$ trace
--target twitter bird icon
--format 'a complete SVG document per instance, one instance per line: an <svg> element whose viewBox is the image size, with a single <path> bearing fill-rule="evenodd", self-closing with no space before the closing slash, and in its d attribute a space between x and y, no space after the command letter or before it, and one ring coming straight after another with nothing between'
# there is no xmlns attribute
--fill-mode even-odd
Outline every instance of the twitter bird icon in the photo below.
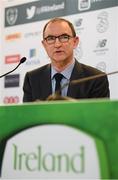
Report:
<svg viewBox="0 0 118 180"><path fill-rule="evenodd" d="M35 6L31 6L31 7L26 9L26 10L27 17L25 18L30 19L34 16L36 8Z"/></svg>

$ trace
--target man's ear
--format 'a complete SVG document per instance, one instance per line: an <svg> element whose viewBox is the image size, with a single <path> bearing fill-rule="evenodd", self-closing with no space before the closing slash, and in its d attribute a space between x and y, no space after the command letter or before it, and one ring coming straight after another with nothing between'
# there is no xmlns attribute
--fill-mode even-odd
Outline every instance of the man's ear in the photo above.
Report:
<svg viewBox="0 0 118 180"><path fill-rule="evenodd" d="M45 48L45 43L43 39L42 41L41 41L44 48Z"/></svg>
<svg viewBox="0 0 118 180"><path fill-rule="evenodd" d="M44 46L44 41L43 40L41 41L43 46Z"/></svg>
<svg viewBox="0 0 118 180"><path fill-rule="evenodd" d="M74 48L76 48L78 46L79 42L79 37L77 35L74 39Z"/></svg>

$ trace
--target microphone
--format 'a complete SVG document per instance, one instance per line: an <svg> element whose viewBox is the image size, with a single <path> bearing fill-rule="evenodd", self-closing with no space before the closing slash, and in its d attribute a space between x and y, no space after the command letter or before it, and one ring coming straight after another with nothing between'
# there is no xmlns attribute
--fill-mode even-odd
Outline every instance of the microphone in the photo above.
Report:
<svg viewBox="0 0 118 180"><path fill-rule="evenodd" d="M78 79L77 80L73 80L69 82L64 84L61 89L61 90L66 87L66 86L70 84L71 85L72 83L72 85L85 82L86 81L92 80L95 79L102 77L111 75L116 74L118 73L118 71L112 71L114 72L106 73L102 73L100 74L87 77Z"/></svg>
<svg viewBox="0 0 118 180"><path fill-rule="evenodd" d="M74 85L85 82L86 81L92 80L95 79L102 77L111 75L116 74L118 73L118 71L112 71L114 72L106 73L102 73L100 74L87 77L74 80L73 80L69 82L64 84L61 88L61 90L65 88L66 86L70 85ZM53 100L75 100L73 98L65 96L65 97L60 95L59 92L60 91L57 91L53 94L49 95L47 99L48 101Z"/></svg>
<svg viewBox="0 0 118 180"><path fill-rule="evenodd" d="M25 62L26 61L26 57L22 57L20 60L19 64L12 70L0 76L0 78L1 78L11 73L17 69L20 65L21 64Z"/></svg>

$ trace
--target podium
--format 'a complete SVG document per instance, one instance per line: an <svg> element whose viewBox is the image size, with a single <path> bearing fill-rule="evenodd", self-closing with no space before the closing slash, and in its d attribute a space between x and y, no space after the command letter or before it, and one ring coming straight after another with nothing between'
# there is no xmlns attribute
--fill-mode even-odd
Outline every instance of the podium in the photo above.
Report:
<svg viewBox="0 0 118 180"><path fill-rule="evenodd" d="M107 179L118 179L118 105L118 101L99 99L101 100L62 101L54 101L34 103L29 103L17 105L12 105L0 106L0 169L2 178L49 178L63 178L67 179L84 178L88 179L92 178Z"/></svg>

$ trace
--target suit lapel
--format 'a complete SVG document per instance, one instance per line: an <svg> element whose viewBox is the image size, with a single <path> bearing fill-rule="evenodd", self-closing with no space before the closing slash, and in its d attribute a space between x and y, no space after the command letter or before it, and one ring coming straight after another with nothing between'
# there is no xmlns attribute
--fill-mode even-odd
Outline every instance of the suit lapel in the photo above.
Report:
<svg viewBox="0 0 118 180"><path fill-rule="evenodd" d="M48 65L47 66L43 72L42 77L44 77L40 79L41 89L41 95L42 99L46 99L52 92L52 88L51 77L51 67L52 66Z"/></svg>
<svg viewBox="0 0 118 180"><path fill-rule="evenodd" d="M82 78L83 76L81 65L76 59L75 64L71 75L70 82L74 80ZM79 84L74 85L70 84L68 88L67 96L74 98L77 98L79 94L80 90L79 88Z"/></svg>

